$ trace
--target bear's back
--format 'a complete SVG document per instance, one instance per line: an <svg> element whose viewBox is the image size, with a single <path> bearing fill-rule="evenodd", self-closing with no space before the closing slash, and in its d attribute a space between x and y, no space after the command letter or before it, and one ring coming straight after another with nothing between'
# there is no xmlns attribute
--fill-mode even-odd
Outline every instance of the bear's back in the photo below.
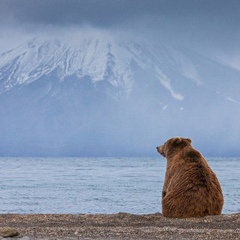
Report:
<svg viewBox="0 0 240 240"><path fill-rule="evenodd" d="M221 214L223 203L223 196L220 184L215 173L214 173L201 153L191 147L187 147L180 154L176 155L171 163L173 165L168 169L172 172L168 175L172 178L168 181L168 186L164 186L167 190L163 200L163 212L164 216L181 217L200 217L208 215L214 215Z"/></svg>

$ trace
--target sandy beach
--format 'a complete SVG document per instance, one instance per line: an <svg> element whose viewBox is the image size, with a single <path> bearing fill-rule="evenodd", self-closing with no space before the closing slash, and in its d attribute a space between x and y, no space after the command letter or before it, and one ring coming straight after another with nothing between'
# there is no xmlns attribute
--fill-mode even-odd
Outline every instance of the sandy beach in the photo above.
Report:
<svg viewBox="0 0 240 240"><path fill-rule="evenodd" d="M139 215L124 213L116 214L29 214L25 215L17 214L4 214L0 215L0 231L7 227L17 230L20 234L13 239L24 239L22 240L35 239L37 240L42 239L79 239L84 240L97 239L101 240L116 239L129 239L133 240L154 239L240 239L240 213L228 215L210 216L202 218L178 219L165 218L159 213L153 214Z"/></svg>

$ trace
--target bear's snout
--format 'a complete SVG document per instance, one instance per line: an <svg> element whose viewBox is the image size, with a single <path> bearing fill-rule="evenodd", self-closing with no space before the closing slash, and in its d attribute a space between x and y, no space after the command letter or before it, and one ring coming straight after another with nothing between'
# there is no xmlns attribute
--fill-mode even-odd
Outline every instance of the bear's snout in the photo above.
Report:
<svg viewBox="0 0 240 240"><path fill-rule="evenodd" d="M163 146L157 146L156 148L159 154L160 154L165 157L164 151L163 150Z"/></svg>
<svg viewBox="0 0 240 240"><path fill-rule="evenodd" d="M156 148L159 154L160 153L161 155L161 146L157 146Z"/></svg>

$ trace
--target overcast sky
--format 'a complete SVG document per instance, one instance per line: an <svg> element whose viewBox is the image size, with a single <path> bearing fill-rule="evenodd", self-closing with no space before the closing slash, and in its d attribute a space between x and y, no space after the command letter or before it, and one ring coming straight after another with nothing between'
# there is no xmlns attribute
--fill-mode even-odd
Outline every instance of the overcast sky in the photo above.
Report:
<svg viewBox="0 0 240 240"><path fill-rule="evenodd" d="M239 0L154 0L0 0L1 6L0 11L1 21L7 24L12 23L17 23L20 25L33 25L38 24L43 25L47 24L57 26L76 24L77 25L88 23L96 27L114 27L146 17L158 20L162 17L170 18L173 20L188 20L192 19L194 24L199 23L207 23L203 20L211 20L208 25L217 26L219 20L223 27L231 25L231 29L235 28L239 25L236 21L240 19L240 5Z"/></svg>
<svg viewBox="0 0 240 240"><path fill-rule="evenodd" d="M28 36L50 30L54 33L54 29L67 30L73 27L80 29L84 27L91 27L95 29L116 30L131 34L136 37L144 37L156 42L164 40L182 43L195 47L205 47L210 49L214 46L223 49L227 52L235 52L239 45L240 33L240 0L0 0L0 51L5 50L11 46L20 43Z"/></svg>

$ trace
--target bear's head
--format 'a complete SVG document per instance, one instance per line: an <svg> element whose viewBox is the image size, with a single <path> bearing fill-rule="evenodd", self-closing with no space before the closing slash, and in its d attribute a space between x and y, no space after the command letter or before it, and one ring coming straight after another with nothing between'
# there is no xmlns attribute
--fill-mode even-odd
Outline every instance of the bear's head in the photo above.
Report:
<svg viewBox="0 0 240 240"><path fill-rule="evenodd" d="M168 157L177 153L183 148L187 146L190 146L192 141L191 140L190 138L175 137L170 139L163 145L157 147L157 151L163 156L167 158Z"/></svg>

